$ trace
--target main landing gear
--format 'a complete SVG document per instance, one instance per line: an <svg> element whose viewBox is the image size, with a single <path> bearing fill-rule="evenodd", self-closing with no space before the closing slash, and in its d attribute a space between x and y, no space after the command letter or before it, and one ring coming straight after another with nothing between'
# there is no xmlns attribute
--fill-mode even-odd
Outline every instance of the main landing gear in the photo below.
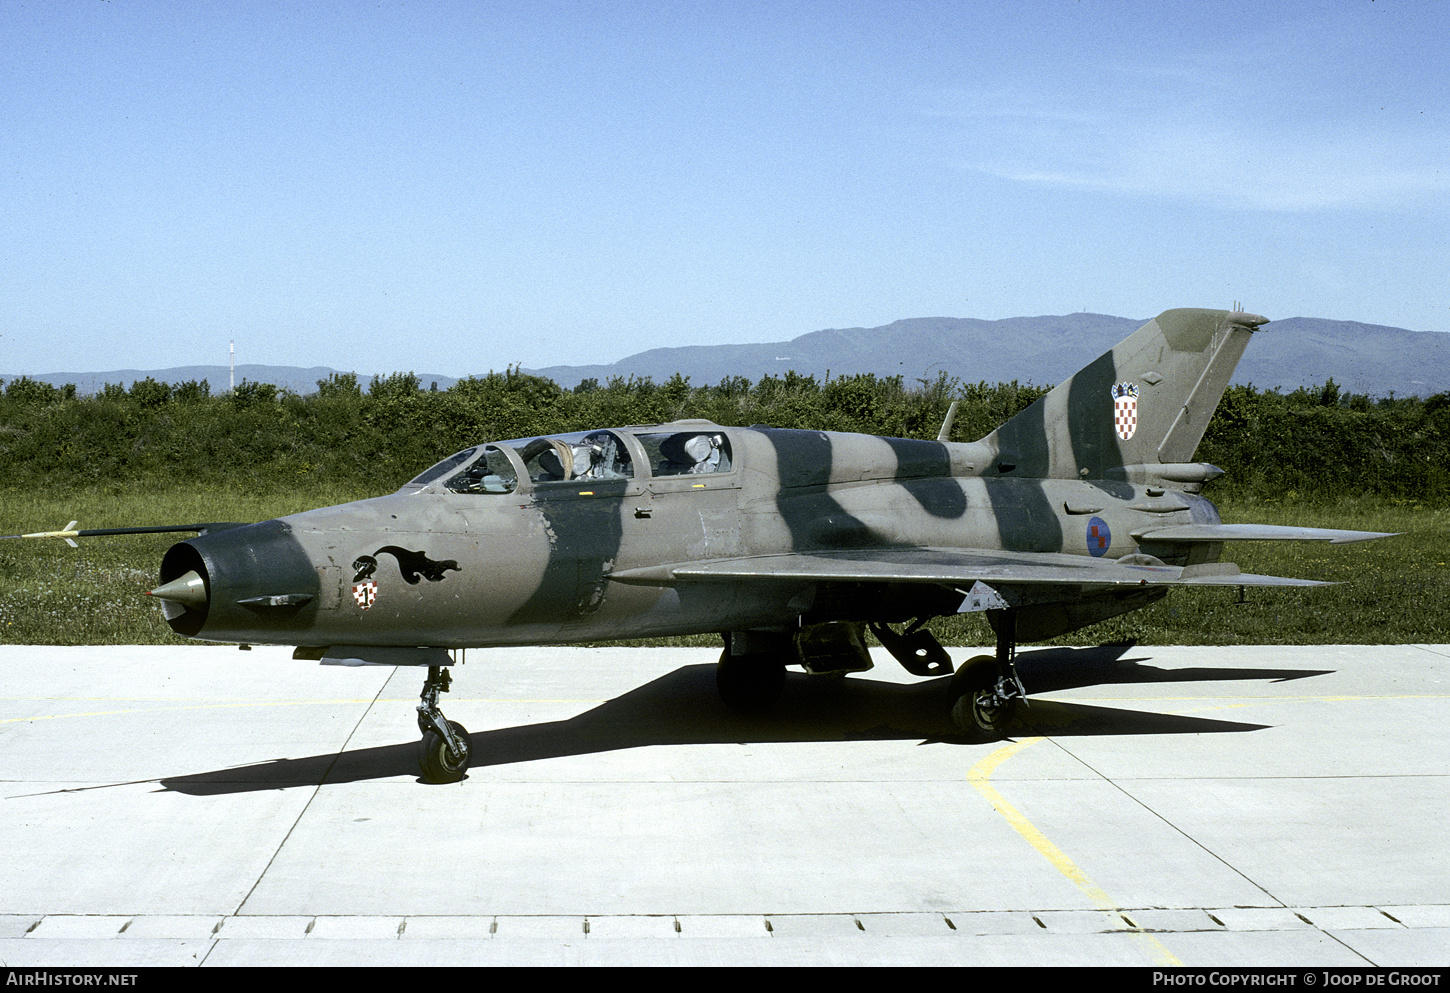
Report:
<svg viewBox="0 0 1450 993"><path fill-rule="evenodd" d="M930 632L920 629L920 620L899 635L880 622L870 626L887 650L913 675L931 678L953 674L949 683L950 717L957 730L973 741L983 742L1001 739L1016 710L1027 705L1027 694L1015 670L1017 610L1010 608L988 610L988 617L997 635L996 655L974 656L952 674L952 661ZM805 653L786 631L729 631L716 670L716 688L721 699L730 709L742 715L759 716L769 711L781 697L787 664L803 663L809 672L830 672L861 671L871 665L863 644L860 649L865 665L843 653L840 670Z"/></svg>
<svg viewBox="0 0 1450 993"><path fill-rule="evenodd" d="M417 709L418 713L418 725L422 734L419 751L420 776L427 782L439 784L457 782L463 778L471 757L471 745L468 731L461 724L447 720L438 707L439 692L449 692L451 678L446 666L430 666Z"/></svg>
<svg viewBox="0 0 1450 993"><path fill-rule="evenodd" d="M813 677L839 677L851 672L868 672L873 666L864 638L865 626L862 622L828 621L794 629L732 631L724 633L725 646L716 669L716 683L718 694L727 707L742 715L761 716L774 707L784 689L786 665L798 665Z"/></svg>
<svg viewBox="0 0 1450 993"><path fill-rule="evenodd" d="M1001 738L1019 703L1027 706L1026 693L1015 670L1016 640L1016 612L1011 608L990 612L997 635L996 657L984 655L971 658L959 668L950 682L951 719L957 729L974 741L993 741Z"/></svg>
<svg viewBox="0 0 1450 993"><path fill-rule="evenodd" d="M749 716L760 716L769 711L779 699L784 688L786 656L783 651L757 651L733 656L728 646L722 653L716 668L716 686L719 697L728 708L737 713Z"/></svg>

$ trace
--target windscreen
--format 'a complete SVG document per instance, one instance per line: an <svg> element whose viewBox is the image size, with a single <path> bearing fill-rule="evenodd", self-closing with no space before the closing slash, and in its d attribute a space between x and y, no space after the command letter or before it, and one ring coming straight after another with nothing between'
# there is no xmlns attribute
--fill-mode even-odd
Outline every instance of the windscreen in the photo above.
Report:
<svg viewBox="0 0 1450 993"><path fill-rule="evenodd" d="M479 446L459 452L439 462L412 479L408 485L424 485L440 478L468 461L479 451Z"/></svg>
<svg viewBox="0 0 1450 993"><path fill-rule="evenodd" d="M483 455L460 472L448 479L444 486L455 493L510 493L516 490L518 483L517 474L513 464L500 446L491 444L483 447Z"/></svg>

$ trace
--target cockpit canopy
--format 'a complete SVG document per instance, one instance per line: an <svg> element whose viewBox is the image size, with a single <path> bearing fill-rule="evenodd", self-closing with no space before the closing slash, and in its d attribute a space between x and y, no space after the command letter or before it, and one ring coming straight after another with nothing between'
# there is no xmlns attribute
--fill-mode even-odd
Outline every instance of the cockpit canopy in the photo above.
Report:
<svg viewBox="0 0 1450 993"><path fill-rule="evenodd" d="M730 442L724 431L694 428L690 430L638 431L598 430L504 441L475 446L448 457L411 480L408 486L423 486L439 482L451 492L471 494L507 494L519 488L520 468L533 487L546 487L554 483L634 479L638 476L662 477L711 473L730 473L733 469Z"/></svg>

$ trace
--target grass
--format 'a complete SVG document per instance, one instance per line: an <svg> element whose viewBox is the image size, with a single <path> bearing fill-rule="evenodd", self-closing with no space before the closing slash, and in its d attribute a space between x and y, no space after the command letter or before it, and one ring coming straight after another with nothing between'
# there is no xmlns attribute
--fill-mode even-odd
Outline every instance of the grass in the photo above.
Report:
<svg viewBox="0 0 1450 993"><path fill-rule="evenodd" d="M196 644L174 634L164 622L158 604L143 594L155 586L161 557L172 544L188 535L164 534L78 539L74 549L59 539L0 541L0 644L86 645L91 644ZM80 528L139 526L219 521L257 521L377 494L332 489L262 493L240 489L199 491L188 487L145 492L92 490L56 497L30 491L0 491L0 535L61 529L73 518Z"/></svg>
<svg viewBox="0 0 1450 993"><path fill-rule="evenodd" d="M1220 504L1220 513L1225 523L1259 523L1398 533L1396 537L1345 545L1316 542L1239 542L1226 544L1222 558L1249 573L1319 580L1341 584L1317 588L1247 588L1240 604L1238 587L1176 589L1152 606L1065 635L1051 644L1074 645L1131 641L1148 645L1327 644L1450 643L1450 510L1346 499L1333 504ZM993 645L995 639L985 621L966 615L937 621L936 635L945 644Z"/></svg>
<svg viewBox="0 0 1450 993"><path fill-rule="evenodd" d="M1342 585L1316 589L1247 589L1245 603L1238 603L1238 588L1177 589L1153 606L1067 635L1057 643L1077 645L1132 640L1151 645L1450 643L1450 510L1346 498L1333 504L1225 503L1219 507L1224 520L1405 533L1375 542L1338 546L1315 543L1246 542L1227 545L1224 556L1247 572L1334 581ZM81 539L76 550L57 540L0 542L0 644L186 644L166 627L157 605L142 594L154 585L160 559L177 535ZM36 492L0 491L0 534L57 529L76 518L82 528L229 520L254 521L377 494L315 487L266 493L236 489L199 492L185 487L146 492L88 491L59 498ZM932 629L944 644L989 645L995 640L981 614L932 621ZM718 645L714 635L648 643Z"/></svg>

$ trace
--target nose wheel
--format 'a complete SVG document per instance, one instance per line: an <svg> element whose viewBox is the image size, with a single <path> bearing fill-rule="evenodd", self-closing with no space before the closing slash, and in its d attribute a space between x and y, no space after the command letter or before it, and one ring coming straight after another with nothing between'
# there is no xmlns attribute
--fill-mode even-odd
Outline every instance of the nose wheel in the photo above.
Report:
<svg viewBox="0 0 1450 993"><path fill-rule="evenodd" d="M438 706L439 693L450 691L451 677L446 667L430 666L417 709L418 713L418 725L422 734L419 749L419 763L421 775L426 782L439 784L457 782L464 778L471 756L471 745L468 732L464 726L445 718Z"/></svg>

